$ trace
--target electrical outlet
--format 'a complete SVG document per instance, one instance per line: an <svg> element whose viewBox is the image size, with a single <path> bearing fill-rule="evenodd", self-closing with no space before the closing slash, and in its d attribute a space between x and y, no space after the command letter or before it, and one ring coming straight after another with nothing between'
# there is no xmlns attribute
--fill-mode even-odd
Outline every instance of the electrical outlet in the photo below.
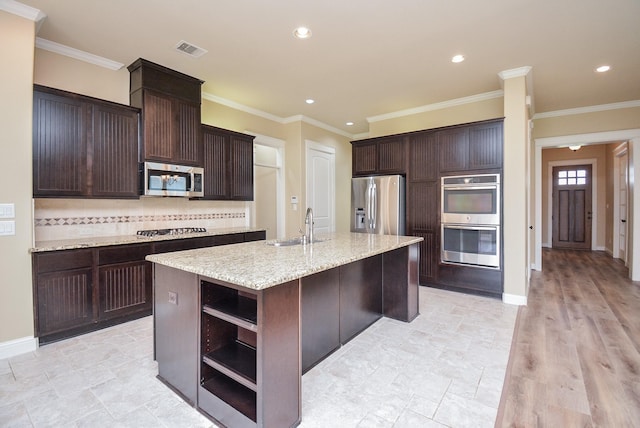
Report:
<svg viewBox="0 0 640 428"><path fill-rule="evenodd" d="M178 304L178 293L176 292L169 291L169 303L176 305Z"/></svg>

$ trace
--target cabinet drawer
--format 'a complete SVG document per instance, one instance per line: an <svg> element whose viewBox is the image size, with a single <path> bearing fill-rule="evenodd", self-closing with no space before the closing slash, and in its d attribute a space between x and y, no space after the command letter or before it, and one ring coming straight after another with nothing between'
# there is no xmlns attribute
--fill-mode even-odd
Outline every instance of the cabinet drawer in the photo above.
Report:
<svg viewBox="0 0 640 428"><path fill-rule="evenodd" d="M98 250L98 265L103 265L134 261L144 260L146 256L151 253L151 246L148 244L135 244L133 245L127 245L116 247L111 247Z"/></svg>
<svg viewBox="0 0 640 428"><path fill-rule="evenodd" d="M246 232L244 235L244 241L247 242L263 240L267 239L266 238L266 231L255 231L253 232Z"/></svg>
<svg viewBox="0 0 640 428"><path fill-rule="evenodd" d="M58 251L46 253L38 253L34 254L34 258L36 273L62 271L87 267L91 267L93 262L92 251L91 249L85 249L81 250L72 250Z"/></svg>
<svg viewBox="0 0 640 428"><path fill-rule="evenodd" d="M185 250L191 249L202 248L216 245L213 237L200 237L196 238L173 240L154 243L154 253L161 253Z"/></svg>
<svg viewBox="0 0 640 428"><path fill-rule="evenodd" d="M213 245L225 245L229 244L245 242L245 239L244 234L240 233L238 234L233 234L219 235L215 236L215 244Z"/></svg>

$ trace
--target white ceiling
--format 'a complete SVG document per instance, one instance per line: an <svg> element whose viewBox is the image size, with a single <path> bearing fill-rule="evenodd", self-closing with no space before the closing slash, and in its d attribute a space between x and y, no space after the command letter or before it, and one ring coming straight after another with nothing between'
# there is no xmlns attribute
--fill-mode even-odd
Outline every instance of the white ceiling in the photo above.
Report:
<svg viewBox="0 0 640 428"><path fill-rule="evenodd" d="M502 89L498 72L525 66L532 66L534 107L537 113L628 101L640 100L640 0L305 0L21 0L23 4L35 7L47 15L37 36L128 65L141 57L204 80L203 92L284 118L301 114L354 135L368 131L366 118ZM173 49L181 39L208 50L205 56L195 60ZM299 25L309 26L314 36L306 40L295 39L291 32ZM612 70L600 75L593 70L601 64L611 64ZM454 65L450 60L454 54L465 54L465 61ZM306 98L315 98L316 104L306 105Z"/></svg>

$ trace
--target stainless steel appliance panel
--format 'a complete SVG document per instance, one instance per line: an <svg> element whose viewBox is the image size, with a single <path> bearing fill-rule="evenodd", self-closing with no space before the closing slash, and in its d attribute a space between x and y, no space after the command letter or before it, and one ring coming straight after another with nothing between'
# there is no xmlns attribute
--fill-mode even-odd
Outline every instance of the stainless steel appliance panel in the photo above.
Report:
<svg viewBox="0 0 640 428"><path fill-rule="evenodd" d="M441 201L441 221L445 223L466 224L479 224L500 225L500 174L484 174L480 175L452 176L442 178Z"/></svg>
<svg viewBox="0 0 640 428"><path fill-rule="evenodd" d="M465 225L441 224L441 259L443 263L464 264L492 268L496 269L500 267L500 226L495 225L489 226Z"/></svg>
<svg viewBox="0 0 640 428"><path fill-rule="evenodd" d="M405 178L399 175L379 176L356 178L352 178L351 209L351 232L378 234L405 235Z"/></svg>

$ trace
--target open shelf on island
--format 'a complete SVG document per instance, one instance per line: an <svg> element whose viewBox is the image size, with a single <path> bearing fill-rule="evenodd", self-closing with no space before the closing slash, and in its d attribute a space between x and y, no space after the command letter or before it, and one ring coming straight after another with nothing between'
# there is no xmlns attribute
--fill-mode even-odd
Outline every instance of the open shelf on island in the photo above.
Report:
<svg viewBox="0 0 640 428"><path fill-rule="evenodd" d="M203 355L203 362L224 374L241 383L246 387L256 391L256 350L240 341L236 341Z"/></svg>
<svg viewBox="0 0 640 428"><path fill-rule="evenodd" d="M221 373L217 373L201 383L202 387L256 423L257 417L256 392L234 381Z"/></svg>

